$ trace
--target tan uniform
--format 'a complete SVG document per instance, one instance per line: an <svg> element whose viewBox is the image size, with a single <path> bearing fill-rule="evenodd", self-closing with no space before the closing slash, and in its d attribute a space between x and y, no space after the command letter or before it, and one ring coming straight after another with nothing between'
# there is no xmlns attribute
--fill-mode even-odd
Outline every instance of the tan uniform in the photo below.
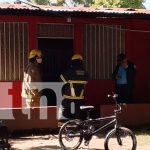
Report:
<svg viewBox="0 0 150 150"><path fill-rule="evenodd" d="M40 104L40 92L38 90L38 85L41 84L36 82L41 82L41 77L38 66L36 65L38 64L30 63L27 67L24 73L24 77L22 87L22 97L26 99L26 103L27 107L38 107Z"/></svg>

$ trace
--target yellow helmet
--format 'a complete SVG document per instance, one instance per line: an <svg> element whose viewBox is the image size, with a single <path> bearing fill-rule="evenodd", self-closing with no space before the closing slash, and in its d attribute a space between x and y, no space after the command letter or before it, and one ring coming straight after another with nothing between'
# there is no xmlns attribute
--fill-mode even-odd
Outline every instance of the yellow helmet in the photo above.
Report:
<svg viewBox="0 0 150 150"><path fill-rule="evenodd" d="M41 51L37 49L32 49L34 50L31 50L28 58L30 59L35 57L36 56L41 57L42 56L42 52Z"/></svg>
<svg viewBox="0 0 150 150"><path fill-rule="evenodd" d="M73 55L71 60L78 60L76 59L80 60L83 60L83 57L79 54L75 54Z"/></svg>

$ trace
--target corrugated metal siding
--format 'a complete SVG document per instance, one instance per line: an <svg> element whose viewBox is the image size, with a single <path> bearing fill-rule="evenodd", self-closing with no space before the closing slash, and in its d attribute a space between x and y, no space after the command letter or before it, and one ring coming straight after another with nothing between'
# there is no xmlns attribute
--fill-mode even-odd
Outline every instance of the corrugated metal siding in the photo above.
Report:
<svg viewBox="0 0 150 150"><path fill-rule="evenodd" d="M89 72L91 80L92 79L110 79L113 71L116 64L116 59L118 54L124 52L125 50L125 34L123 28L124 30L124 26L118 25L98 25L90 24L92 25L87 25L85 26L83 43L84 47L85 61L85 66L87 71Z"/></svg>
<svg viewBox="0 0 150 150"><path fill-rule="evenodd" d="M27 65L28 41L28 25L27 23L9 22L0 22L0 81L5 81L22 80L24 67Z"/></svg>
<svg viewBox="0 0 150 150"><path fill-rule="evenodd" d="M74 37L73 30L73 25L63 24L38 24L38 37L45 37L56 38L54 37L59 38L67 38L72 39Z"/></svg>

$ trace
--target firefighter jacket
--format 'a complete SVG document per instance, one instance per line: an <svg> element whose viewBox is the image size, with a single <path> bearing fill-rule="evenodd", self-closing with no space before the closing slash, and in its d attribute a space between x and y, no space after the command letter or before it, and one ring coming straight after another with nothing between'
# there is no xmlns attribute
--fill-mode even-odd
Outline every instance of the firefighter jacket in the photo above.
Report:
<svg viewBox="0 0 150 150"><path fill-rule="evenodd" d="M65 99L84 99L84 91L85 85L86 85L88 80L88 76L87 72L83 69L77 68L79 69L75 68L71 68L69 69L64 73L60 75L61 81L63 81L65 84L62 90L62 94Z"/></svg>
<svg viewBox="0 0 150 150"><path fill-rule="evenodd" d="M30 63L27 67L24 73L24 76L22 86L22 97L31 99L34 98L39 98L40 96L38 88L38 85L41 84L37 82L41 82L41 77L39 69L37 64L33 63Z"/></svg>

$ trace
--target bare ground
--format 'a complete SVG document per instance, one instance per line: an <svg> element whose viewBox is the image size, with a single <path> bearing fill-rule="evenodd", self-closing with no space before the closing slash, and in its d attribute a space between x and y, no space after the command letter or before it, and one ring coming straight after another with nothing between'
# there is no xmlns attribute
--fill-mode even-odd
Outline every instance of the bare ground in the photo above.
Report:
<svg viewBox="0 0 150 150"><path fill-rule="evenodd" d="M11 144L12 150L56 150L60 150L61 148L58 141L58 135L56 134L48 134L50 135L34 136L28 136L16 138L14 139L10 139L9 142ZM99 138L98 136L94 136L89 145L90 146L85 146L83 142L79 149L83 149L88 150L86 149L95 150L104 150L104 145L103 147L104 142L104 138ZM150 135L145 135L147 134L142 135L138 134L137 136L136 134L137 140L137 150L150 150Z"/></svg>

